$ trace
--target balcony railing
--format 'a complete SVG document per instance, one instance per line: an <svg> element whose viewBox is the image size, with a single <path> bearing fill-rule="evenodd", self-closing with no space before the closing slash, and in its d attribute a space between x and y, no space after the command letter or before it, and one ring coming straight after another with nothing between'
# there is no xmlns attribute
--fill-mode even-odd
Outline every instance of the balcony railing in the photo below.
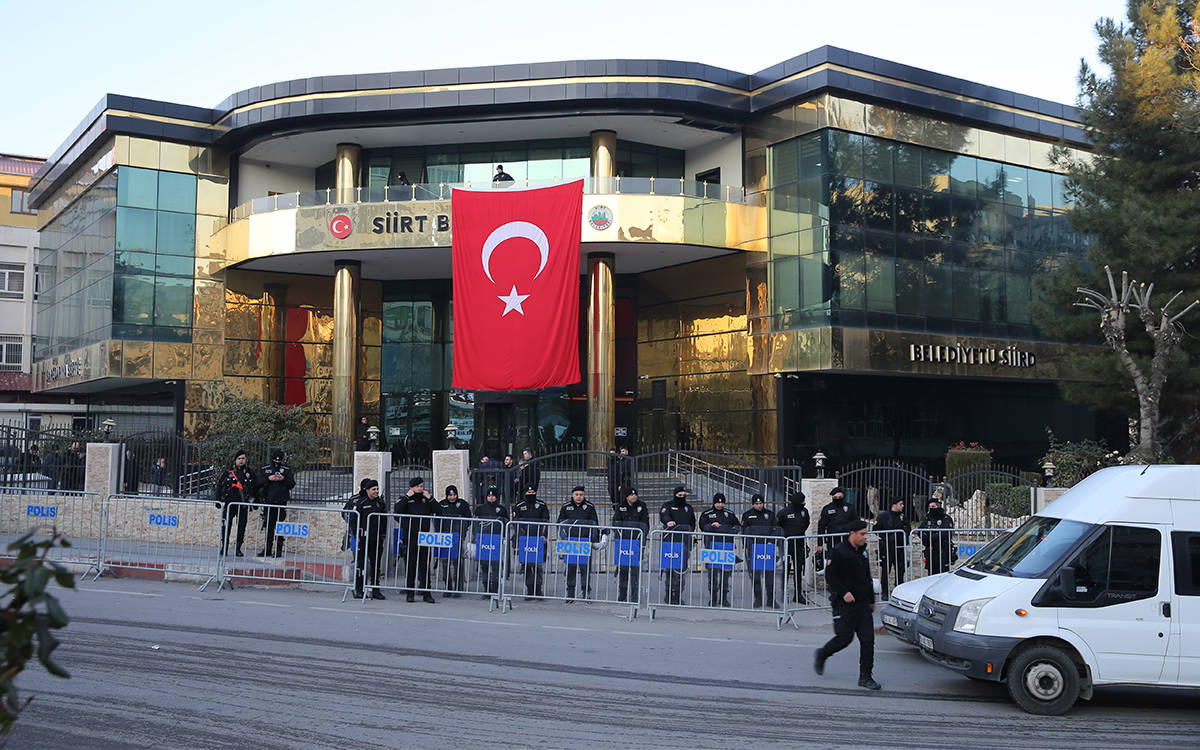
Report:
<svg viewBox="0 0 1200 750"><path fill-rule="evenodd" d="M322 190L278 194L253 199L234 208L230 214L230 223L252 215L293 208L339 204L449 200L453 188L466 188L504 190L525 187L538 187L560 184L563 180L523 180L503 183L427 183L343 189L329 188ZM743 187L685 180L681 178L627 177L596 178L584 178L583 193L594 195L614 194L680 196L742 204L765 205L763 193L747 194Z"/></svg>

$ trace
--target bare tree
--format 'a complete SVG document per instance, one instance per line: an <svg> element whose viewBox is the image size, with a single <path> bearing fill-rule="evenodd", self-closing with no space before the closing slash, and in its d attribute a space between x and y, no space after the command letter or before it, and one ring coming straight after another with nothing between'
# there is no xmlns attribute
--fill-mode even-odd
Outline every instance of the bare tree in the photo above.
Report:
<svg viewBox="0 0 1200 750"><path fill-rule="evenodd" d="M1183 293L1178 291L1156 314L1150 303L1155 284L1146 285L1130 279L1124 270L1119 293L1111 269L1105 265L1109 286L1108 295L1079 286L1075 291L1084 297L1074 305L1095 309L1100 312L1100 329L1104 338L1132 379L1139 404L1139 426L1137 443L1123 460L1128 464L1155 463L1162 458L1162 443L1159 437L1159 421L1161 397L1167 378L1168 367L1172 353L1184 335L1184 330L1178 321L1200 303L1196 300L1178 313L1172 315L1168 309ZM1126 316L1131 309L1136 311L1153 343L1149 376L1129 352L1126 341Z"/></svg>

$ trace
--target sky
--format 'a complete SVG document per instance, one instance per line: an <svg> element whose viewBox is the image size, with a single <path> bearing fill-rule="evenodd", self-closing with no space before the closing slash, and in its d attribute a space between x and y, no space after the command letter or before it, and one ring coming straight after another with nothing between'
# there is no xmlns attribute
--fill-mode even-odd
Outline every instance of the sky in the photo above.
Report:
<svg viewBox="0 0 1200 750"><path fill-rule="evenodd" d="M547 0L406 2L205 0L198 2L0 0L0 16L6 27L7 72L0 80L0 153L49 157L106 92L211 107L238 90L272 82L312 76L598 58L644 58L695 61L749 74L826 44L1056 101L1075 103L1080 59L1096 64L1094 23L1101 17L1125 18L1124 0L1009 0L999 3L966 0L746 1L607 0L593 3Z"/></svg>

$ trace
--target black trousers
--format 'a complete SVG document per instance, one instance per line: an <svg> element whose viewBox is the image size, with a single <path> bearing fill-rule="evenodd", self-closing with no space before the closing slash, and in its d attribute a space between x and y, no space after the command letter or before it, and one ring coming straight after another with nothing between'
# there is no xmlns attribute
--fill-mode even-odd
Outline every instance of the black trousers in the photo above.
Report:
<svg viewBox="0 0 1200 750"><path fill-rule="evenodd" d="M638 588L640 580L640 568L635 566L618 566L618 601L637 601L638 597Z"/></svg>
<svg viewBox="0 0 1200 750"><path fill-rule="evenodd" d="M480 580L481 585L486 593L498 593L499 587L499 576L501 564L499 560L493 561L484 560L479 562Z"/></svg>
<svg viewBox="0 0 1200 750"><path fill-rule="evenodd" d="M802 538L793 538L787 540L786 544L790 567L794 578L793 601L801 601L803 597L803 583L806 563L805 542Z"/></svg>
<svg viewBox="0 0 1200 750"><path fill-rule="evenodd" d="M572 599L575 595L576 587L576 577L579 577L581 592L581 598L588 598L590 594L590 564L566 564L566 581L567 597Z"/></svg>
<svg viewBox="0 0 1200 750"><path fill-rule="evenodd" d="M665 571L667 588L666 595L666 604L682 604L682 590L685 571L679 570L671 570L669 569Z"/></svg>
<svg viewBox="0 0 1200 750"><path fill-rule="evenodd" d="M544 596L544 563L524 563L525 592L526 596Z"/></svg>
<svg viewBox="0 0 1200 750"><path fill-rule="evenodd" d="M905 581L905 558L900 548L890 551L886 548L880 548L880 573L881 599L886 600L889 596L889 567L894 571L894 585L899 585Z"/></svg>
<svg viewBox="0 0 1200 750"><path fill-rule="evenodd" d="M870 676L873 670L874 652L874 617L869 605L857 602L850 604L841 602L833 604L833 619L834 637L817 650L822 660L845 648L857 637L860 645L860 677Z"/></svg>
<svg viewBox="0 0 1200 750"><path fill-rule="evenodd" d="M450 591L460 591L465 590L464 571L464 562L461 555L463 551L460 544L459 549L455 550L459 556L455 558L444 558L439 560L439 564L444 568L444 581L446 585L446 589Z"/></svg>
<svg viewBox="0 0 1200 750"><path fill-rule="evenodd" d="M418 533L415 528L405 536L406 572L406 588L408 593L412 593L417 589L428 591L429 587L429 571L431 551L430 547L422 547L418 545Z"/></svg>
<svg viewBox="0 0 1200 750"><path fill-rule="evenodd" d="M730 597L730 583L732 571L719 568L710 568L708 571L710 598L710 607L731 606Z"/></svg>
<svg viewBox="0 0 1200 750"><path fill-rule="evenodd" d="M222 554L227 553L229 532L233 525L236 517L237 531L235 539L236 544L235 549L241 551L244 541L248 518L248 506L243 505L231 507L226 503L224 510L225 522L223 526L222 543Z"/></svg>
<svg viewBox="0 0 1200 750"><path fill-rule="evenodd" d="M381 536L368 537L361 534L357 539L356 551L355 590L362 592L365 577L372 586L378 585L380 576L379 560L382 554L385 539ZM367 576L368 565L371 573Z"/></svg>
<svg viewBox="0 0 1200 750"><path fill-rule="evenodd" d="M755 607L762 606L764 589L765 591L765 599L767 607L774 607L775 591L775 571L771 570L751 571L752 587Z"/></svg>
<svg viewBox="0 0 1200 750"><path fill-rule="evenodd" d="M275 533L276 523L280 520L280 516L284 510L285 506L271 505L264 506L266 533L266 541L264 549L264 554L269 555L278 555L282 554L284 539L282 538L276 539Z"/></svg>

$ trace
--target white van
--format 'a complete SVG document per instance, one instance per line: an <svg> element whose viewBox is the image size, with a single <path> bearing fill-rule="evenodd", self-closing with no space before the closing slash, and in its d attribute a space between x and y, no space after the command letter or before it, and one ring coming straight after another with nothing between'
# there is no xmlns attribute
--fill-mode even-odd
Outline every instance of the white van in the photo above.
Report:
<svg viewBox="0 0 1200 750"><path fill-rule="evenodd" d="M1092 474L995 545L928 589L918 608L917 637L922 653L933 662L976 679L1006 682L1011 696L1027 712L1048 715L1065 714L1080 696L1089 700L1094 686L1125 685L1168 687L1200 687L1200 466L1154 466L1114 467Z"/></svg>

